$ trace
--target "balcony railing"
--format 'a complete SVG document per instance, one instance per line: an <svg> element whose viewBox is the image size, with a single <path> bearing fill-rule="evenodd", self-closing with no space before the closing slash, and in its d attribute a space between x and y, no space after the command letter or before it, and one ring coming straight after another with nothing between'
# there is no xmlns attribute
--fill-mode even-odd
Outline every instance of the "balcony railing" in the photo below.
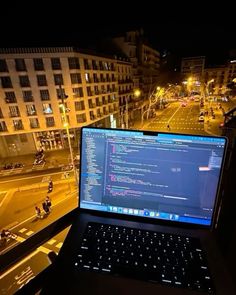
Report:
<svg viewBox="0 0 236 295"><path fill-rule="evenodd" d="M90 115L90 120L96 120L96 116L94 115Z"/></svg>
<svg viewBox="0 0 236 295"><path fill-rule="evenodd" d="M8 132L8 129L6 128L2 128L1 126L0 131L1 132Z"/></svg>
<svg viewBox="0 0 236 295"><path fill-rule="evenodd" d="M20 117L20 113L18 112L14 112L16 113L9 113L9 117L13 118L14 117Z"/></svg>
<svg viewBox="0 0 236 295"><path fill-rule="evenodd" d="M86 122L86 118L80 118L76 121L79 123L85 123Z"/></svg>
<svg viewBox="0 0 236 295"><path fill-rule="evenodd" d="M23 98L24 102L33 102L34 101L33 97L27 97Z"/></svg>
<svg viewBox="0 0 236 295"><path fill-rule="evenodd" d="M24 130L24 129L23 125L16 125L18 126L14 125L14 129L15 131Z"/></svg>
<svg viewBox="0 0 236 295"><path fill-rule="evenodd" d="M37 112L35 111L33 112L27 112L27 116L36 116L37 114Z"/></svg>
<svg viewBox="0 0 236 295"><path fill-rule="evenodd" d="M16 98L5 98L5 102L8 103L17 103L17 102Z"/></svg>
<svg viewBox="0 0 236 295"><path fill-rule="evenodd" d="M40 128L39 124L30 124L30 128L33 129Z"/></svg>

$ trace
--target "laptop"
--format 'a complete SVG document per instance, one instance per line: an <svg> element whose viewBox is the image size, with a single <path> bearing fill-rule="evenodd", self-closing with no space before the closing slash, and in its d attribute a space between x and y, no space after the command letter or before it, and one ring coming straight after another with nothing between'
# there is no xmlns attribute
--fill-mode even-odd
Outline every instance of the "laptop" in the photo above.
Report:
<svg viewBox="0 0 236 295"><path fill-rule="evenodd" d="M42 290L42 294L58 293L63 294L96 294L124 294L150 292L158 294L201 294L198 292L213 294L231 294L231 284L214 239L213 230L216 225L219 211L219 193L228 139L221 137L132 130L81 127L79 186L79 204L78 212L54 266L53 274Z"/></svg>

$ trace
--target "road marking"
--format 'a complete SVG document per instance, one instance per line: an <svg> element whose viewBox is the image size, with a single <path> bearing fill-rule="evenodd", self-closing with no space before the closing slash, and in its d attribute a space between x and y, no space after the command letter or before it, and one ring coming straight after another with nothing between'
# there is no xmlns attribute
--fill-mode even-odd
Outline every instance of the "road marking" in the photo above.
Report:
<svg viewBox="0 0 236 295"><path fill-rule="evenodd" d="M50 182L48 181L52 178L49 176L45 176L42 178L42 182Z"/></svg>
<svg viewBox="0 0 236 295"><path fill-rule="evenodd" d="M1 191L0 193L3 194L5 193L5 195L2 200L0 204L0 208L1 207L5 200L8 196L7 191Z"/></svg>
<svg viewBox="0 0 236 295"><path fill-rule="evenodd" d="M25 234L28 236L29 236L33 234L35 232L31 230Z"/></svg>
<svg viewBox="0 0 236 295"><path fill-rule="evenodd" d="M47 244L52 245L57 241L54 239L52 239L48 241Z"/></svg>
<svg viewBox="0 0 236 295"><path fill-rule="evenodd" d="M23 229L19 230L20 233L23 233L28 230L25 228L21 228Z"/></svg>
<svg viewBox="0 0 236 295"><path fill-rule="evenodd" d="M32 219L37 217L34 215L24 220L18 224L14 226L11 228L10 229L11 231L17 227L20 226L26 222L31 220ZM62 202L65 202L63 201L67 200L67 198L65 198L63 199L58 202L54 203L55 204L51 206L54 207L55 207ZM70 193L71 197L76 193L77 193L77 190L74 190L76 191Z"/></svg>
<svg viewBox="0 0 236 295"><path fill-rule="evenodd" d="M57 244L56 247L57 248L61 249L60 248L62 247L63 243L61 242Z"/></svg>
<svg viewBox="0 0 236 295"><path fill-rule="evenodd" d="M0 183L7 183L17 181L26 180L36 178L42 177L42 175L36 175L34 176L29 177L17 178L5 181L1 181ZM63 173L60 171L61 172L56 172L52 173L48 172L50 173L44 173L43 175L48 175L46 174L51 175L55 175Z"/></svg>

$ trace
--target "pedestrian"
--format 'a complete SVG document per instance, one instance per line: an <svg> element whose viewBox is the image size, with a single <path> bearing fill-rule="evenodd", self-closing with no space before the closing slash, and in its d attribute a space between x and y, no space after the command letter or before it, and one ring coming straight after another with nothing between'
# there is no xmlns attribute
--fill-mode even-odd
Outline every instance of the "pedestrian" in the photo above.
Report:
<svg viewBox="0 0 236 295"><path fill-rule="evenodd" d="M37 206L35 206L35 210L37 218L40 218L41 220L42 216L41 213L41 209Z"/></svg>
<svg viewBox="0 0 236 295"><path fill-rule="evenodd" d="M168 123L167 128L169 131L170 129L170 125Z"/></svg>
<svg viewBox="0 0 236 295"><path fill-rule="evenodd" d="M53 188L53 183L51 179L48 184L48 193L52 192Z"/></svg>
<svg viewBox="0 0 236 295"><path fill-rule="evenodd" d="M0 237L0 241L1 241L0 245L3 246L5 246L7 242L7 234L5 229L4 228L1 232Z"/></svg>
<svg viewBox="0 0 236 295"><path fill-rule="evenodd" d="M47 202L43 202L42 205L43 211L44 209L45 214L49 214L49 209L47 204L45 203Z"/></svg>
<svg viewBox="0 0 236 295"><path fill-rule="evenodd" d="M47 196L45 202L48 207L50 213L51 211L51 204L52 206L51 202L51 198L50 200L49 196Z"/></svg>

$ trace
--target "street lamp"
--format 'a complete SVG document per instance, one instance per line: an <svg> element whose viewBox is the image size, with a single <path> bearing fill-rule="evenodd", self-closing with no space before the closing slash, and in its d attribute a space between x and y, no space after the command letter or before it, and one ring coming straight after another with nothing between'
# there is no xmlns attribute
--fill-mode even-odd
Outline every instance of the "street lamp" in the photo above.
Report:
<svg viewBox="0 0 236 295"><path fill-rule="evenodd" d="M68 97L64 92L62 89L61 85L59 85L59 96L62 102L59 105L60 111L61 109L61 114L63 126L65 128L67 135L69 148L70 152L71 162L75 176L76 181L77 179L77 173L76 168L74 163L73 150L71 144L69 128L69 125L66 112L67 112L64 100Z"/></svg>

